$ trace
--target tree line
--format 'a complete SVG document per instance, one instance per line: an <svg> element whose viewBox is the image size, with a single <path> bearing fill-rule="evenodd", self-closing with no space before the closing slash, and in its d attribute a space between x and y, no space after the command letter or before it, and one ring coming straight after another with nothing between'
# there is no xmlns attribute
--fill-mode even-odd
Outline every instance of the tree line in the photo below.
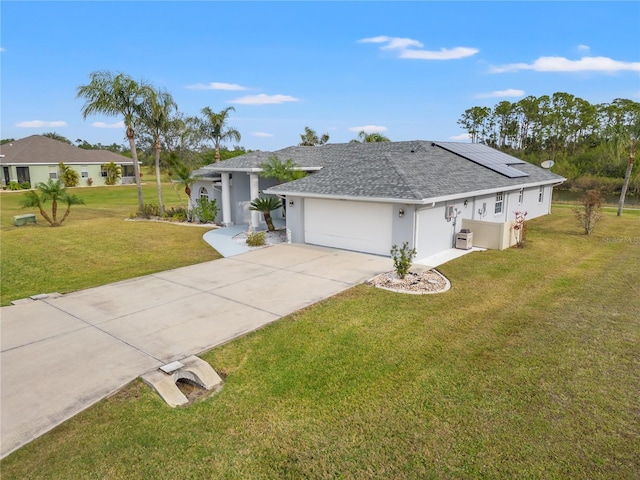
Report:
<svg viewBox="0 0 640 480"><path fill-rule="evenodd" d="M502 101L492 107L475 106L464 111L457 123L467 132L472 142L483 143L538 165L547 159L555 162L554 171L568 179L568 186L587 188L595 186L619 192L626 186L635 193L640 193L640 172L632 173L636 151L640 135L640 103L627 99L618 98L609 103L594 104L568 93L557 92L552 95L528 96L516 102Z"/></svg>

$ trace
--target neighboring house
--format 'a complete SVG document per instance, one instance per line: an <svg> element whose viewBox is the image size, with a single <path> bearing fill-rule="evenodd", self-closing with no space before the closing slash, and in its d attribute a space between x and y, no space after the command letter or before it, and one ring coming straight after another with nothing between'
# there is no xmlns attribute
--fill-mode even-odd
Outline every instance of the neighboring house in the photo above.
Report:
<svg viewBox="0 0 640 480"><path fill-rule="evenodd" d="M86 150L40 135L33 135L0 146L0 166L2 168L1 185L5 187L11 182L30 183L33 188L39 183L58 178L61 174L59 166L61 162L78 172L80 182L80 186L105 184L106 173L102 168L103 164L113 162L122 167L122 177L119 183L135 183L132 159L107 150Z"/></svg>
<svg viewBox="0 0 640 480"><path fill-rule="evenodd" d="M254 228L262 228L260 216L248 211L248 203L261 194L276 195L284 200L286 211L286 224L294 243L306 243L389 256L391 247L406 242L417 250L416 260L456 247L456 237L463 228L472 231L473 246L498 249L506 248L515 243L512 225L516 211L526 211L529 219L550 213L552 188L566 179L549 171L481 144L420 141L403 142L330 144L316 147L291 147L274 152L254 152L204 167L197 172L203 177L195 184L192 195L218 199L222 214L218 220L225 224L251 223ZM273 179L260 178L260 165L274 155L283 161L291 159L310 175L278 186ZM281 211L274 216L284 216Z"/></svg>

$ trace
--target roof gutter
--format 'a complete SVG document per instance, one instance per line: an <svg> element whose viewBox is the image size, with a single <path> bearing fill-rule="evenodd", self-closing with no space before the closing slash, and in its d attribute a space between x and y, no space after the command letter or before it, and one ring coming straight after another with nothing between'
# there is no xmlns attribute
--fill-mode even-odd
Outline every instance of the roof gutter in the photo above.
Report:
<svg viewBox="0 0 640 480"><path fill-rule="evenodd" d="M419 205L424 203L422 200L394 198L390 197L371 197L347 196L328 194L306 193L298 192L276 191L269 189L262 191L267 194L282 196L288 196L286 195L297 196L307 198L313 198L326 199L350 201L374 202L377 203L391 203L414 204Z"/></svg>

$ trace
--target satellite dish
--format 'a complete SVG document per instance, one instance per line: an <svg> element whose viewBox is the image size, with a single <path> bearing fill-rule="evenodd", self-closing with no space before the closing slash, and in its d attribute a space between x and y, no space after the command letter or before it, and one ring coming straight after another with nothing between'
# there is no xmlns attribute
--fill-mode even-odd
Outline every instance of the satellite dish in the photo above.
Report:
<svg viewBox="0 0 640 480"><path fill-rule="evenodd" d="M549 169L553 166L555 162L552 160L549 160L542 162L541 165L542 168Z"/></svg>

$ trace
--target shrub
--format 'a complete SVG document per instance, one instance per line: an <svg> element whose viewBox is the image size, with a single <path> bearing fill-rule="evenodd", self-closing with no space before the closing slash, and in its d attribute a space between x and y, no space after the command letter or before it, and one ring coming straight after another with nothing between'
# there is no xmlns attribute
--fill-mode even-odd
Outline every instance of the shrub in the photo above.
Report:
<svg viewBox="0 0 640 480"><path fill-rule="evenodd" d="M594 231L595 225L601 217L603 199L601 193L596 190L588 190L582 197L580 201L583 207L574 208L574 213L581 227L583 227L586 235L590 235Z"/></svg>
<svg viewBox="0 0 640 480"><path fill-rule="evenodd" d="M566 186L573 190L583 191L594 190L598 190L605 194L611 194L620 193L624 179L620 178L599 177L593 176L582 176L568 182Z"/></svg>
<svg viewBox="0 0 640 480"><path fill-rule="evenodd" d="M516 246L520 248L524 247L524 244L526 236L526 220L527 212L516 211L514 212L515 218L513 228L516 240Z"/></svg>
<svg viewBox="0 0 640 480"><path fill-rule="evenodd" d="M200 223L210 223L214 222L216 217L218 213L218 208L216 202L216 198L210 201L206 198L198 198L195 203L194 211L194 215Z"/></svg>
<svg viewBox="0 0 640 480"><path fill-rule="evenodd" d="M409 249L408 242L404 242L401 248L399 248L394 244L390 252L393 259L395 271L397 275L400 279L404 279L412 264L412 260L416 257L417 252L415 248Z"/></svg>
<svg viewBox="0 0 640 480"><path fill-rule="evenodd" d="M63 182L66 187L75 187L79 185L79 173L63 163L64 162L60 162L59 165L61 172L60 178Z"/></svg>
<svg viewBox="0 0 640 480"><path fill-rule="evenodd" d="M21 188L24 189L31 189L31 185L30 182L25 181L25 182L20 183Z"/></svg>
<svg viewBox="0 0 640 480"><path fill-rule="evenodd" d="M165 216L173 220L182 222L187 221L188 217L188 213L184 207L173 207L170 209L165 211Z"/></svg>
<svg viewBox="0 0 640 480"><path fill-rule="evenodd" d="M7 186L8 189L11 190L19 190L23 189L22 184L14 181L10 181Z"/></svg>
<svg viewBox="0 0 640 480"><path fill-rule="evenodd" d="M159 208L157 205L153 204L148 204L144 203L142 212L138 212L136 216L148 219L149 219L153 217L158 217L160 214Z"/></svg>
<svg viewBox="0 0 640 480"><path fill-rule="evenodd" d="M265 245L266 242L265 237L265 232L261 231L262 232L250 232L247 236L246 242L249 246L256 247Z"/></svg>

